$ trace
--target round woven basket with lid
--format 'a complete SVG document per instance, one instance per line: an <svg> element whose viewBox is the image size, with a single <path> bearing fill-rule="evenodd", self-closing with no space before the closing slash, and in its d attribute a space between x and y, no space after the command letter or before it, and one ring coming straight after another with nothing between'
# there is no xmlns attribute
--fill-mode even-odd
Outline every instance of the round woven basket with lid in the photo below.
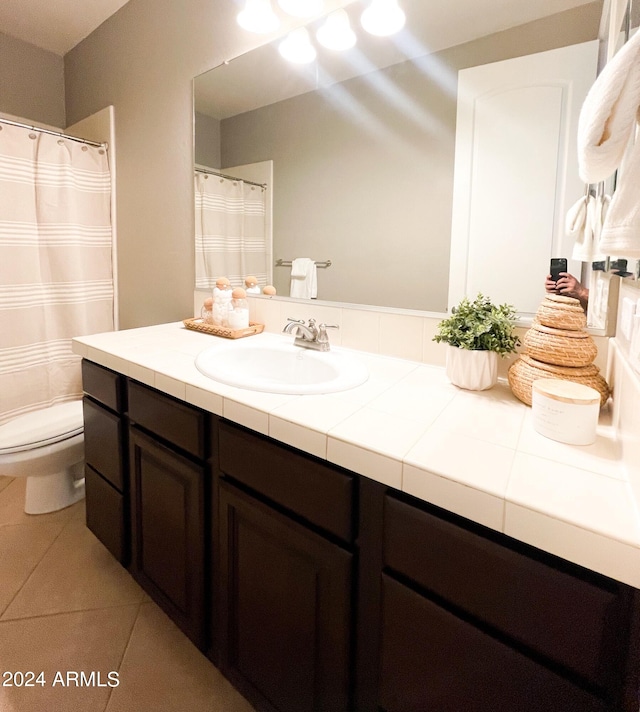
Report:
<svg viewBox="0 0 640 712"><path fill-rule="evenodd" d="M592 337L586 331L576 331L553 328L535 322L530 329L526 332L523 338L523 343L530 356L539 361L554 365L576 367L590 365L597 356L597 347Z"/></svg>
<svg viewBox="0 0 640 712"><path fill-rule="evenodd" d="M580 330L585 328L587 323L586 316L582 307L577 299L561 295L551 294L547 294L536 312L536 320L543 325L555 328L567 330Z"/></svg>
<svg viewBox="0 0 640 712"><path fill-rule="evenodd" d="M598 367L593 364L581 367L571 367L557 366L541 362L526 354L522 354L510 367L508 373L508 381L512 391L516 397L526 404L531 406L532 400L532 383L539 378L556 378L570 381L593 387L600 395L600 406L604 406L610 395L610 390L605 380L600 374Z"/></svg>

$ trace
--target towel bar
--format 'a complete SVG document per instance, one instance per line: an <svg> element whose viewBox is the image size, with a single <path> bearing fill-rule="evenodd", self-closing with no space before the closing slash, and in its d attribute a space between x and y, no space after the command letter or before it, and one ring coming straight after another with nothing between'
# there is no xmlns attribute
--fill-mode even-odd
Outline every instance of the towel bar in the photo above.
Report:
<svg viewBox="0 0 640 712"><path fill-rule="evenodd" d="M330 267L332 263L331 260L327 260L323 261L315 261L316 266L320 268L326 268ZM275 263L276 266L292 266L292 260L277 259Z"/></svg>

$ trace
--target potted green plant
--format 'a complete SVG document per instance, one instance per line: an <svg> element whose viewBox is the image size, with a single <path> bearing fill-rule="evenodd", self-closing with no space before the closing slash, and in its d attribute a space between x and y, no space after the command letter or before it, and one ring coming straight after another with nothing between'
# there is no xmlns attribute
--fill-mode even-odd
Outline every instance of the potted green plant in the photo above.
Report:
<svg viewBox="0 0 640 712"><path fill-rule="evenodd" d="M473 302L466 297L453 309L450 316L439 323L437 333L432 340L447 344L446 372L451 382L460 387L470 390L485 390L492 387L497 382L497 358L514 352L521 341L515 332L516 310L509 304L494 305L488 297L479 294Z"/></svg>

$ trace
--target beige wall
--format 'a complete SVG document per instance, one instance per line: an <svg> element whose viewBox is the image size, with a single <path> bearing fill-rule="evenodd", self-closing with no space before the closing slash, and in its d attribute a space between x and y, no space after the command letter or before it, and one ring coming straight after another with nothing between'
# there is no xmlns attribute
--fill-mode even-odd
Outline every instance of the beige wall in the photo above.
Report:
<svg viewBox="0 0 640 712"><path fill-rule="evenodd" d="M220 149L221 149L220 138L220 121L196 111L194 119L195 138L194 143L195 163L210 168L220 168L221 164Z"/></svg>
<svg viewBox="0 0 640 712"><path fill-rule="evenodd" d="M117 193L118 209L118 252L121 329L176 320L191 316L194 280L193 149L192 81L193 77L270 39L245 32L236 24L237 4L228 0L132 0L65 56L66 104L68 123L72 123L109 105L114 105L118 161Z"/></svg>
<svg viewBox="0 0 640 712"><path fill-rule="evenodd" d="M0 33L0 112L28 120L30 122L61 128L65 128L64 65L62 57L7 35Z"/></svg>
<svg viewBox="0 0 640 712"><path fill-rule="evenodd" d="M121 328L182 319L191 313L194 277L192 185L192 77L269 39L252 37L235 25L236 4L227 0L132 0L65 57L67 123L72 123L112 103L115 108L116 136L118 155L118 178L117 185ZM552 20L540 29L548 48L560 45L560 30ZM522 51L517 36L494 57L514 56ZM575 42L593 38L593 26L586 32L578 27ZM600 3L592 5L592 18L599 18ZM491 42L487 44L487 58L498 52Z"/></svg>

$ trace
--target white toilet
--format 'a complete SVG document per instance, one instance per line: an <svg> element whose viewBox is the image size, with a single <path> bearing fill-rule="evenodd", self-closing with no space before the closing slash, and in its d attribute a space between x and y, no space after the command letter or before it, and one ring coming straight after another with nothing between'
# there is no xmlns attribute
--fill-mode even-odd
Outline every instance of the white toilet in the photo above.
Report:
<svg viewBox="0 0 640 712"><path fill-rule="evenodd" d="M82 401L78 400L59 404L22 415L0 426L0 475L11 477L27 477L24 511L29 514L41 514L56 511L72 504L84 497L83 467L84 463L84 445Z"/></svg>

